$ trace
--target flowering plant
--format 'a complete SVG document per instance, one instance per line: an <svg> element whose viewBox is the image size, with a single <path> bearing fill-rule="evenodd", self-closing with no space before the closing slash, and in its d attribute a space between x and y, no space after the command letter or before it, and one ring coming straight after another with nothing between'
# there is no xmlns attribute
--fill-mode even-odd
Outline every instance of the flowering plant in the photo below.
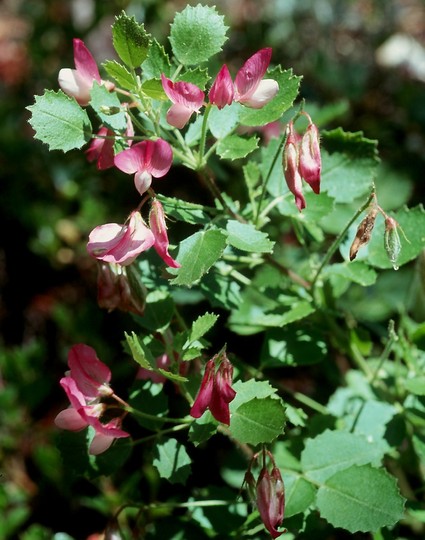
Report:
<svg viewBox="0 0 425 540"><path fill-rule="evenodd" d="M109 387L112 369L99 360L89 344L76 344L69 353L70 372L60 382L72 406L56 415L56 425L68 432L61 447L64 467L95 479L107 474L118 493L105 516L104 538L164 537L164 530L205 538L223 534L227 538L296 537L300 531L313 531L319 522L349 531L378 531L396 526L405 516L406 494L401 494L397 479L383 464L402 444L389 437L386 428L398 419L421 439L425 431L405 411L421 409L422 386L409 385L411 393L391 386L394 356L403 364L403 378L411 383L424 362L401 357L396 344L411 339L406 328L391 321L383 345L370 329L353 326L350 308L351 287L372 287L383 269L391 271L416 259L425 245L425 236L416 234L424 220L421 208L399 208L390 216L379 203L375 182L379 161L376 144L359 133L320 129L321 115L298 97L302 78L276 64L271 47L264 47L247 58L233 77L227 63L217 70L213 61L226 42L228 28L215 8L198 5L176 13L170 33L171 54L134 18L122 12L112 24L112 40L118 59L104 62L102 79L93 56L81 40L74 40L75 70L61 69L58 90L46 90L29 108L36 139L64 152L84 148L91 167L114 170L124 183L134 176L134 205L123 210L120 223L95 223L87 235L87 256L98 270L98 307L131 313L131 327L123 337L123 360L135 369L119 396ZM301 370L317 365L316 378L339 379L331 395L298 391L290 373L291 367ZM161 482L185 486L167 499L156 486ZM203 189L203 202L190 198L195 180ZM217 439L232 443L222 463ZM188 197L164 195L175 183ZM191 480L191 472L200 469L206 478L198 485ZM147 474L156 478L147 494L141 488ZM71 448L77 441L87 459L78 460ZM217 470L213 482L208 482L210 466ZM337 365L342 355L350 368ZM261 466L256 481L252 470ZM210 510L217 506L221 520ZM188 513L171 513L178 508Z"/></svg>

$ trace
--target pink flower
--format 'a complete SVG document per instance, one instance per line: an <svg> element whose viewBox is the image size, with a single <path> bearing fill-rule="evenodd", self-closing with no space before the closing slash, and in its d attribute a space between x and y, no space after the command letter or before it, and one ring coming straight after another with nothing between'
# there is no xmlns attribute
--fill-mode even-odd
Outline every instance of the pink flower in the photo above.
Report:
<svg viewBox="0 0 425 540"><path fill-rule="evenodd" d="M306 204L302 191L302 180L298 166L298 160L299 152L298 148L301 137L295 132L292 121L288 125L286 141L283 154L283 166L285 179L289 189L295 196L296 205L300 211L305 208Z"/></svg>
<svg viewBox="0 0 425 540"><path fill-rule="evenodd" d="M149 222L150 228L155 238L154 247L158 254L168 266L175 268L181 267L180 263L173 259L168 252L169 244L165 220L165 216L162 204L157 199L153 199L151 206L151 209L149 215Z"/></svg>
<svg viewBox="0 0 425 540"><path fill-rule="evenodd" d="M190 415L195 418L199 418L208 408L215 419L229 426L230 422L229 404L234 398L236 393L231 387L233 372L233 367L225 353L219 353L206 363L205 371L198 394L190 410ZM221 362L216 370L216 360Z"/></svg>
<svg viewBox="0 0 425 540"><path fill-rule="evenodd" d="M67 395L71 405L69 408L62 411L56 416L55 423L59 428L74 431L80 431L88 426L92 426L96 432L89 449L90 454L97 455L107 450L116 438L129 437L128 433L120 429L121 422L121 418L115 418L104 424L100 422L100 418L105 409L105 405L96 400L88 401L84 395L79 389L75 380L70 376L66 376L59 381Z"/></svg>
<svg viewBox="0 0 425 540"><path fill-rule="evenodd" d="M284 486L280 471L273 462L271 474L265 465L261 470L256 485L256 499L257 507L264 525L274 539L280 536L283 532L279 532L276 527L282 523L284 514L285 497Z"/></svg>
<svg viewBox="0 0 425 540"><path fill-rule="evenodd" d="M74 38L73 42L74 56L74 63L76 69L64 68L59 71L58 80L61 89L68 95L75 98L80 105L85 106L90 102L90 93L94 80L101 85L102 82L96 62L82 40ZM114 86L111 82L106 82L108 89L112 89Z"/></svg>
<svg viewBox="0 0 425 540"><path fill-rule="evenodd" d="M223 65L216 78L209 92L209 101L220 109L221 109L226 105L230 105L233 101L235 92L233 82L229 71L227 66Z"/></svg>
<svg viewBox="0 0 425 540"><path fill-rule="evenodd" d="M279 89L278 83L272 79L262 79L270 63L272 52L272 48L263 48L249 58L238 72L235 79L235 100L247 106L254 108L261 108L269 102L277 93Z"/></svg>
<svg viewBox="0 0 425 540"><path fill-rule="evenodd" d="M114 158L115 154L114 149L115 138L114 140L115 133L103 125L99 130L96 137L94 137L85 153L89 162L97 161L97 168L100 170L104 170L114 166ZM132 143L131 137L134 136L134 129L129 115L127 115L127 127L124 135L129 138L127 143L130 147Z"/></svg>
<svg viewBox="0 0 425 540"><path fill-rule="evenodd" d="M68 356L68 365L70 369L70 377L75 381L78 388L85 397L93 398L103 396L110 396L113 392L109 385L111 377L110 369L102 362L98 358L95 350L91 347L84 344L76 344L70 350Z"/></svg>
<svg viewBox="0 0 425 540"><path fill-rule="evenodd" d="M167 112L167 120L170 125L179 129L183 128L189 120L192 114L199 111L204 102L204 92L194 84L182 81L178 82L173 82L162 74L161 78L164 91L173 104Z"/></svg>
<svg viewBox="0 0 425 540"><path fill-rule="evenodd" d="M90 234L87 245L87 249L90 255L100 260L111 263L116 263L125 266L131 264L141 252L145 251L155 244L155 236L145 224L139 211L134 211L129 215L128 224L121 225L114 223L110 223L96 227Z"/></svg>
<svg viewBox="0 0 425 540"><path fill-rule="evenodd" d="M162 384L166 382L166 377L159 372L140 367L136 375L136 379L143 380L150 380L155 383ZM168 371L170 364L170 360L169 356L165 353L164 353L156 358L156 369L160 368Z"/></svg>
<svg viewBox="0 0 425 540"><path fill-rule="evenodd" d="M98 132L99 138L93 138L86 152L86 156L89 162L97 161L97 168L100 170L104 170L114 166L114 139L110 138L108 139L103 137L114 137L114 132L105 127L101 127Z"/></svg>
<svg viewBox="0 0 425 540"><path fill-rule="evenodd" d="M161 138L154 141L150 140L143 141L132 146L132 147L121 152L116 155L114 161L116 167L126 173L131 174L135 174L134 181L136 188L143 195L150 186L153 177L159 178L165 175L169 170L171 166L173 157L171 146Z"/></svg>
<svg viewBox="0 0 425 540"><path fill-rule="evenodd" d="M321 158L319 140L319 134L317 126L313 124L309 115L304 112L303 114L308 118L309 124L303 136L300 135L296 132L292 121L287 124L287 137L284 148L283 157L283 165L285 178L289 189L295 196L295 201L297 206L300 211L306 206L305 199L302 193L302 178L306 181L316 194L320 194L321 167Z"/></svg>

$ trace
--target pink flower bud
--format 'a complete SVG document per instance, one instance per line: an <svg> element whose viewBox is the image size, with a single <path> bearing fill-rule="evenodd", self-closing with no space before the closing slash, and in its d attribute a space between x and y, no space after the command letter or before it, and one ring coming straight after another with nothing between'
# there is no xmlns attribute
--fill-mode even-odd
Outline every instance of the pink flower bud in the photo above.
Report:
<svg viewBox="0 0 425 540"><path fill-rule="evenodd" d="M227 66L223 65L216 78L209 92L209 101L220 109L227 105L229 105L232 103L234 96L234 85Z"/></svg>
<svg viewBox="0 0 425 540"><path fill-rule="evenodd" d="M306 204L302 191L302 179L298 168L299 146L300 136L295 132L292 121L287 126L287 137L282 158L285 179L289 189L295 196L296 205L300 211L305 208Z"/></svg>
<svg viewBox="0 0 425 540"><path fill-rule="evenodd" d="M260 516L266 528L274 539L280 536L282 532L278 532L277 527L283 522L285 500L284 485L279 469L273 464L271 474L265 465L261 470L256 485L256 501Z"/></svg>
<svg viewBox="0 0 425 540"><path fill-rule="evenodd" d="M182 265L171 257L168 251L169 245L164 211L161 203L156 198L152 202L149 217L149 224L154 237L155 238L154 247L157 252L167 265L174 268L178 268Z"/></svg>
<svg viewBox="0 0 425 540"><path fill-rule="evenodd" d="M301 176L311 187L316 194L320 194L321 164L321 157L319 141L319 133L316 125L310 122L301 140L299 160L299 171Z"/></svg>
<svg viewBox="0 0 425 540"><path fill-rule="evenodd" d="M394 270L398 270L399 267L397 263L401 250L401 243L399 235L397 230L399 225L395 219L389 216L386 216L385 221L384 244L386 252Z"/></svg>

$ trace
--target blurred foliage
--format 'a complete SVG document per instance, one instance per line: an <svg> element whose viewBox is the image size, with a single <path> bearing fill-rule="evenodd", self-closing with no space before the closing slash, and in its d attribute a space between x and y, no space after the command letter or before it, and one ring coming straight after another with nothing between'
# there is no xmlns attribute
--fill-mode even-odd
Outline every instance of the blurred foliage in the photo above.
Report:
<svg viewBox="0 0 425 540"><path fill-rule="evenodd" d="M105 478L97 485L88 480L69 483L56 450L58 435L51 422L66 400L57 382L63 373L68 349L74 343L89 341L106 363L115 363L124 383L129 375L120 364L122 332L132 327L132 319L99 311L96 300L96 266L86 255L84 241L93 224L119 219L123 208L131 209L133 186L125 187L114 169L99 174L93 166L88 166L83 153L52 153L33 139L25 107L47 88L56 88L59 68L73 65L72 37L82 37L99 62L114 55L109 32L114 17L123 9L142 23L161 41L175 12L194 2L149 0L69 0L4 0L0 5L0 175L1 179L0 308L0 514L0 539L54 540L84 539L105 528L105 517L120 499ZM388 68L377 63L376 51L389 37L398 32L411 36L425 48L425 4L419 0L221 0L203 3L217 6L233 29L228 44L216 64L240 65L240 60L263 46L273 46L273 59L303 76L300 95L319 107L333 105L341 111L326 127L341 126L348 131L363 131L368 138L379 140L379 152L385 163L377 180L379 200L386 211L405 202L413 206L424 201L423 175L425 155L425 85L406 62ZM381 333L389 316L406 308L406 291L415 279L411 266L395 277L384 272L374 287L382 289L379 298L388 298L386 305L371 306L362 289L351 288L343 303L351 306L353 317L363 319ZM127 478L121 489L125 492L132 483L148 484L147 493L157 493L157 479L151 470L142 470L139 477ZM407 302L419 323L424 317L423 298L415 294ZM253 339L246 339L239 345L259 349ZM193 522L193 537L200 538L198 529ZM310 384L301 374L299 384ZM170 534L178 535L178 523ZM148 446L139 453L151 451Z"/></svg>

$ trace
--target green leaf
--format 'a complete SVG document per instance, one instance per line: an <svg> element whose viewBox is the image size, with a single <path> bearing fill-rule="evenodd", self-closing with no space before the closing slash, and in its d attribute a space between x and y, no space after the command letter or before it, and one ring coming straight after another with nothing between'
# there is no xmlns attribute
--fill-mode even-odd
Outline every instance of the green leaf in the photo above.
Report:
<svg viewBox="0 0 425 540"><path fill-rule="evenodd" d="M272 253L274 242L271 241L266 233L257 230L252 224L246 223L242 223L236 220L231 220L227 222L226 229L228 233L228 238L227 240L229 244L238 249L249 252L266 253Z"/></svg>
<svg viewBox="0 0 425 540"><path fill-rule="evenodd" d="M142 74L144 79L160 79L163 72L168 77L170 76L171 62L163 46L159 44L157 40L154 38L150 45L147 58L142 65Z"/></svg>
<svg viewBox="0 0 425 540"><path fill-rule="evenodd" d="M171 483L178 483L185 484L186 481L191 472L191 460L184 446L175 439L169 439L165 442L156 444L156 453L157 457L153 460L153 464L157 469L161 477L166 479Z"/></svg>
<svg viewBox="0 0 425 540"><path fill-rule="evenodd" d="M277 389L273 387L266 381L258 381L254 379L250 379L244 382L240 381L235 382L232 386L236 393L234 400L230 404L230 412L232 412L242 404L250 401L256 397L260 399L270 397L280 400L279 396L277 394Z"/></svg>
<svg viewBox="0 0 425 540"><path fill-rule="evenodd" d="M218 261L208 274L204 276L200 283L200 288L210 303L212 307L225 308L223 309L229 310L237 308L240 304L241 300L241 285L234 280L230 273L231 267L222 261Z"/></svg>
<svg viewBox="0 0 425 540"><path fill-rule="evenodd" d="M141 89L143 94L151 98L159 101L166 100L166 95L163 89L161 81L158 79L151 79L146 81L141 85Z"/></svg>
<svg viewBox="0 0 425 540"><path fill-rule="evenodd" d="M217 107L212 107L208 117L208 126L213 136L217 139L222 139L229 135L238 124L240 112L240 108L237 103L233 102L232 104L221 109Z"/></svg>
<svg viewBox="0 0 425 540"><path fill-rule="evenodd" d="M277 81L279 85L279 92L270 102L260 109L253 109L241 105L240 120L241 125L256 127L254 126L262 126L279 119L292 105L298 95L300 83L302 78L294 75L291 69L282 71L281 67L279 66L266 73L265 78L273 79Z"/></svg>
<svg viewBox="0 0 425 540"><path fill-rule="evenodd" d="M270 291L270 295L274 293L273 297L263 294L251 288L246 288L242 295L242 301L237 309L232 312L229 319L229 326L235 332L242 335L247 335L257 333L267 328L274 327L281 327L306 317L314 312L315 308L309 301L300 299L294 295L280 295L278 290Z"/></svg>
<svg viewBox="0 0 425 540"><path fill-rule="evenodd" d="M169 402L168 397L164 391L162 384L156 384L149 380L136 380L130 392L129 403L133 408L147 413L155 417L154 419L135 414L134 417L138 424L148 429L155 431L161 428L164 422L160 417L168 415L169 409Z"/></svg>
<svg viewBox="0 0 425 540"><path fill-rule="evenodd" d="M337 472L348 468L354 465L362 465L368 463L379 466L382 458L382 449L369 441L365 437L344 431L333 431L327 430L313 439L307 439L304 450L301 455L301 462L306 478L314 482L323 483Z"/></svg>
<svg viewBox="0 0 425 540"><path fill-rule="evenodd" d="M203 6L199 4L196 6L188 6L181 12L177 13L171 26L171 30L169 39L172 47L173 52L178 61L184 65L195 65L206 61L215 54L221 51L223 45L227 39L226 32L228 28L224 23L224 17L218 13L214 7Z"/></svg>
<svg viewBox="0 0 425 540"><path fill-rule="evenodd" d="M174 198L164 196L158 193L157 198L163 205L165 214L185 223L194 224L205 225L211 222L211 218L205 211L203 205L197 204Z"/></svg>
<svg viewBox="0 0 425 540"><path fill-rule="evenodd" d="M146 369L153 370L152 365L154 364L152 356L141 344L137 336L133 330L130 335L124 332L126 340L132 356L135 361L142 367Z"/></svg>
<svg viewBox="0 0 425 540"><path fill-rule="evenodd" d="M147 295L146 300L144 315L143 317L139 319L139 324L150 331L155 332L157 331L162 332L167 328L174 314L175 303L167 291L159 290L154 290Z"/></svg>
<svg viewBox="0 0 425 540"><path fill-rule="evenodd" d="M232 436L240 442L255 445L262 443L270 443L283 433L286 420L285 409L281 400L274 397L270 397L258 398L256 397L234 409L231 416L230 431Z"/></svg>
<svg viewBox="0 0 425 540"><path fill-rule="evenodd" d="M324 272L324 275L328 277L337 276L343 277L345 279L366 287L375 284L377 277L377 273L365 263L361 261L354 261L352 262L337 263L327 267Z"/></svg>
<svg viewBox="0 0 425 540"><path fill-rule="evenodd" d="M405 207L390 214L400 226L398 231L401 243L401 251L397 261L397 265L401 266L414 259L422 252L425 247L425 212L422 205L417 206L409 209ZM392 268L392 264L388 257L384 247L384 219L379 215L376 220L375 225L370 242L365 248L363 255L372 266L379 268Z"/></svg>
<svg viewBox="0 0 425 540"><path fill-rule="evenodd" d="M288 518L299 513L303 512L309 508L315 500L316 492L316 488L309 482L299 474L294 471L286 471L284 468L282 475L285 488L285 518Z"/></svg>
<svg viewBox="0 0 425 540"><path fill-rule="evenodd" d="M192 326L189 339L191 343L192 342L196 341L203 337L214 325L218 319L218 315L211 313L206 313L195 320Z"/></svg>
<svg viewBox="0 0 425 540"><path fill-rule="evenodd" d="M25 107L32 113L29 122L35 131L35 138L47 144L50 150L61 150L64 152L74 149L78 149L91 139L92 129L90 121L86 111L77 103L75 99L68 96L60 90L56 92L48 90L41 96L35 96L35 104L31 106Z"/></svg>
<svg viewBox="0 0 425 540"><path fill-rule="evenodd" d="M410 379L406 379L404 382L404 386L407 391L420 396L425 396L425 376L420 376Z"/></svg>
<svg viewBox="0 0 425 540"><path fill-rule="evenodd" d="M233 160L245 157L252 152L258 147L259 138L255 136L248 138L241 137L237 135L229 135L220 140L217 149L217 154L223 159L228 159Z"/></svg>
<svg viewBox="0 0 425 540"><path fill-rule="evenodd" d="M377 155L377 141L371 140L364 137L362 132L348 133L339 128L335 130L321 133L323 142L322 153L322 167L321 190L327 193L340 203L349 203L371 191L379 163Z"/></svg>
<svg viewBox="0 0 425 540"><path fill-rule="evenodd" d="M114 60L108 60L102 64L103 67L110 77L111 77L117 82L119 86L127 90L134 90L137 86L137 81L134 75L128 71L126 67Z"/></svg>
<svg viewBox="0 0 425 540"><path fill-rule="evenodd" d="M128 17L123 10L120 15L115 17L115 21L112 26L112 36L114 48L122 61L131 68L138 68L146 58L148 54L150 43L150 35L146 32L143 24L138 24L134 17Z"/></svg>
<svg viewBox="0 0 425 540"><path fill-rule="evenodd" d="M400 495L395 477L390 476L384 469L376 469L369 465L353 466L338 472L326 480L326 484L319 488L316 500L317 507L322 517L334 526L343 528L352 533L359 531L366 532L374 532L383 527L391 527L403 517L405 499Z"/></svg>
<svg viewBox="0 0 425 540"><path fill-rule="evenodd" d="M196 68L187 70L176 79L178 81L183 81L194 84L202 90L204 90L207 84L210 79L207 69L198 67Z"/></svg>
<svg viewBox="0 0 425 540"><path fill-rule="evenodd" d="M193 421L189 430L189 440L196 446L208 440L217 432L217 428L218 424L216 420L212 417L211 412L207 410L201 417Z"/></svg>
<svg viewBox="0 0 425 540"><path fill-rule="evenodd" d="M172 284L190 286L200 279L222 255L226 244L226 235L218 229L211 229L204 231L200 231L189 237L180 243L177 260L181 265L177 272L177 277L171 281Z"/></svg>
<svg viewBox="0 0 425 540"><path fill-rule="evenodd" d="M327 345L323 338L323 333L309 326L299 326L297 327L290 326L282 328L268 330L265 335L261 353L261 365L266 368L271 367L278 367L284 365L289 366L308 365L318 363L324 360L328 353Z"/></svg>
<svg viewBox="0 0 425 540"><path fill-rule="evenodd" d="M105 126L115 132L125 131L127 127L127 121L125 113L121 106L121 103L118 98L116 93L107 91L104 85L99 85L95 80L91 92L91 100L90 104ZM117 110L116 114L107 114L103 112L104 108L109 108L112 110Z"/></svg>

